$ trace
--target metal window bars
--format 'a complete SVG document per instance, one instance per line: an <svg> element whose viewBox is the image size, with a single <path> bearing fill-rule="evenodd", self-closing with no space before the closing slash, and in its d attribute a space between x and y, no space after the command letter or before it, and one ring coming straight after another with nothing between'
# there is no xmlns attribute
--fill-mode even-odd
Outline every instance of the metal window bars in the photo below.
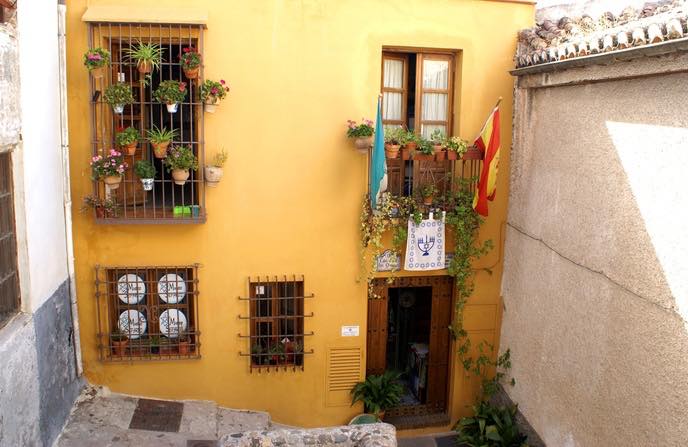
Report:
<svg viewBox="0 0 688 447"><path fill-rule="evenodd" d="M14 218L13 188L11 154L10 152L0 152L0 328L15 313L19 310L20 301L17 262L16 236Z"/></svg>
<svg viewBox="0 0 688 447"><path fill-rule="evenodd" d="M238 333L239 338L249 340L249 352L239 352L240 356L250 358L249 366L251 371L273 370L304 369L304 356L315 352L304 348L306 337L313 336L313 331L305 332L305 318L313 317L313 312L305 313L305 299L314 298L314 294L304 294L304 277L293 275L289 279L286 275L282 277L257 277L248 279L249 297L238 297L239 300L247 301L249 305L249 316L239 315L237 319L249 321L249 335Z"/></svg>
<svg viewBox="0 0 688 447"><path fill-rule="evenodd" d="M95 266L95 287L98 351L100 360L106 362L127 362L131 361L191 359L200 358L200 332L198 322L199 293L198 264L184 266Z"/></svg>
<svg viewBox="0 0 688 447"><path fill-rule="evenodd" d="M92 156L103 155L116 146L115 132L131 126L139 131L138 147L134 155L123 154L128 166L121 184L115 189L94 179L93 188L95 197L100 200L113 199L117 204L116 209L100 208L95 211L96 223L109 223L157 224L166 223L205 223L205 188L203 175L204 157L204 121L203 106L199 93L199 84L203 78L203 63L197 80L186 79L179 61L179 56L186 47L193 47L203 55L203 26L199 25L102 23L90 24L89 48L102 47L111 53L111 65L102 78L90 77L91 99L90 108ZM182 145L190 147L197 158L199 170L190 172L190 177L183 186L176 185L164 165L162 159L156 158L145 133L154 126L179 132L171 146ZM134 61L128 60L125 50L140 42L157 44L163 51L161 66L149 75L140 74ZM187 98L180 104L177 113L169 113L164 104L154 101L152 93L163 80L175 80L188 83ZM130 86L134 95L134 104L126 105L122 114L114 113L112 107L103 100L104 89L121 81ZM149 160L157 170L152 190L146 191L134 171L134 164L140 160Z"/></svg>

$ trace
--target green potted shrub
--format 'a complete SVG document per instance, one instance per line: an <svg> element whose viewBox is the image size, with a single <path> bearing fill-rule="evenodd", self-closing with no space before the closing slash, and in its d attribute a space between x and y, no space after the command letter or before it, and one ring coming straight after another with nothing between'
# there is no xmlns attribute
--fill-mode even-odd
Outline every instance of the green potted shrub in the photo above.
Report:
<svg viewBox="0 0 688 447"><path fill-rule="evenodd" d="M122 115L125 105L132 104L134 100L131 87L124 83L117 83L108 87L105 91L103 97L108 104L112 106L114 113Z"/></svg>
<svg viewBox="0 0 688 447"><path fill-rule="evenodd" d="M211 164L207 166L205 166L204 170L205 178L206 182L209 187L216 187L222 179L223 175L223 166L226 161L228 157L226 152L222 149L220 152L216 153Z"/></svg>
<svg viewBox="0 0 688 447"><path fill-rule="evenodd" d="M218 102L226 97L229 88L224 80L221 79L219 82L210 80L206 80L200 87L200 97L205 106L205 110L209 113L214 113Z"/></svg>
<svg viewBox="0 0 688 447"><path fill-rule="evenodd" d="M365 381L357 383L350 392L352 396L352 405L359 401L363 402L366 412L377 415L379 419L383 419L386 410L398 404L403 393L404 389L399 380L400 374L393 371L386 371L381 375L369 375Z"/></svg>
<svg viewBox="0 0 688 447"><path fill-rule="evenodd" d="M348 125L347 136L348 137L354 140L354 144L359 152L367 154L373 143L373 138L374 132L373 121L363 118L362 117L362 122L359 124L352 120L347 120Z"/></svg>
<svg viewBox="0 0 688 447"><path fill-rule="evenodd" d="M154 125L153 125L151 129L146 131L148 139L153 149L154 155L156 158L163 159L167 156L167 151L168 147L175 137L177 137L178 133L176 129L168 130L164 127L161 129Z"/></svg>
<svg viewBox="0 0 688 447"><path fill-rule="evenodd" d="M94 79L101 79L104 75L104 70L110 63L110 52L104 49L99 47L97 48L89 49L84 55L84 64L87 68Z"/></svg>
<svg viewBox="0 0 688 447"><path fill-rule="evenodd" d="M277 365L286 363L287 358L285 346L282 342L276 342L268 348L268 353L271 354L270 359L270 364Z"/></svg>
<svg viewBox="0 0 688 447"><path fill-rule="evenodd" d="M423 161L432 161L434 158L434 150L431 142L421 137L418 137L418 145L417 149L414 153L413 158L414 160Z"/></svg>
<svg viewBox="0 0 688 447"><path fill-rule="evenodd" d="M140 41L129 48L124 49L125 57L130 61L136 63L138 71L143 74L147 74L160 67L163 51L160 45L151 42L145 43Z"/></svg>
<svg viewBox="0 0 688 447"><path fill-rule="evenodd" d="M197 52L195 48L191 47L186 47L182 49L183 53L180 55L180 63L186 77L191 80L199 78L199 73L202 60L201 54Z"/></svg>
<svg viewBox="0 0 688 447"><path fill-rule="evenodd" d="M394 159L398 158L401 144L400 143L400 131L404 132L402 128L385 128L384 132L385 148L385 152L386 158L390 159Z"/></svg>
<svg viewBox="0 0 688 447"><path fill-rule="evenodd" d="M152 163L146 160L140 160L135 163L134 169L136 174L140 179L142 183L144 191L149 191L153 189L155 177L157 173L156 169Z"/></svg>
<svg viewBox="0 0 688 447"><path fill-rule="evenodd" d="M445 146L447 149L447 159L452 160L456 160L461 159L463 155L467 150L468 145L466 140L464 140L457 136L449 138L445 141Z"/></svg>
<svg viewBox="0 0 688 447"><path fill-rule="evenodd" d="M128 127L122 131L116 133L115 138L115 143L119 146L121 150L126 150L127 154L132 156L135 155L138 143L139 134L137 129L133 127Z"/></svg>
<svg viewBox="0 0 688 447"><path fill-rule="evenodd" d="M178 109L178 104L186 99L187 91L186 84L187 83L173 80L167 80L161 82L153 93L153 96L156 101L166 104L169 113L176 113Z"/></svg>
<svg viewBox="0 0 688 447"><path fill-rule="evenodd" d="M178 146L176 147L172 147L164 161L164 163L167 167L168 172L171 172L175 184L180 186L185 184L190 174L189 170L193 169L195 172L198 168L198 164L197 159L190 147L186 146Z"/></svg>
<svg viewBox="0 0 688 447"><path fill-rule="evenodd" d="M118 357L122 357L125 355L127 346L129 341L128 337L120 332L116 327L112 332L110 336L111 343L113 355Z"/></svg>
<svg viewBox="0 0 688 447"><path fill-rule="evenodd" d="M428 206L433 204L434 197L438 192L436 187L432 184L426 184L421 187L420 193L423 199L423 204Z"/></svg>
<svg viewBox="0 0 688 447"><path fill-rule="evenodd" d="M95 210L96 217L100 219L105 218L116 217L119 215L119 211L121 207L114 198L110 198L102 199L91 195L84 197L81 211L85 212L91 209Z"/></svg>
<svg viewBox="0 0 688 447"><path fill-rule="evenodd" d="M122 181L122 177L127 167L127 163L124 161L121 153L111 148L107 156L98 155L91 158L90 164L92 171L92 176L94 180L103 180L106 185L112 190L117 189Z"/></svg>
<svg viewBox="0 0 688 447"><path fill-rule="evenodd" d="M409 160L416 149L418 140L416 134L412 131L408 130L404 130L400 132L400 139L402 158L404 160Z"/></svg>
<svg viewBox="0 0 688 447"><path fill-rule="evenodd" d="M458 435L458 445L496 447L521 447L526 445L527 436L521 433L516 422L517 406L494 406L487 401L483 401L473 408L475 416L461 418L454 428Z"/></svg>
<svg viewBox="0 0 688 447"><path fill-rule="evenodd" d="M446 152L444 148L445 138L443 132L439 129L435 129L432 133L430 138L435 156L437 161L443 161L446 156Z"/></svg>

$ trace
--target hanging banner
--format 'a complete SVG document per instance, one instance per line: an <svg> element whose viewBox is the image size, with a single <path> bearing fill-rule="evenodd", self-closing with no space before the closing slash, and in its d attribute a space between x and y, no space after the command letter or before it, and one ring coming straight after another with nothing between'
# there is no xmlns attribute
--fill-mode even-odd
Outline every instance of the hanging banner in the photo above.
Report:
<svg viewBox="0 0 688 447"><path fill-rule="evenodd" d="M406 254L405 258L404 269L408 271L421 271L440 270L445 268L445 231L444 212L441 220L435 220L430 212L429 219L421 221L418 226L410 218L408 224L408 230Z"/></svg>

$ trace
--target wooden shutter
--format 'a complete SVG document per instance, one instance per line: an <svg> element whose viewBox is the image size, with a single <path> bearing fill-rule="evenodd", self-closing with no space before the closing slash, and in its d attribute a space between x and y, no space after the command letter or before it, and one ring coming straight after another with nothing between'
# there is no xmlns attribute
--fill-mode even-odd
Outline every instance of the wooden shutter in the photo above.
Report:
<svg viewBox="0 0 688 447"><path fill-rule="evenodd" d="M428 387L426 404L441 411L446 410L450 343L449 327L452 315L452 277L443 277L433 281L432 294L432 306L429 351L428 364Z"/></svg>
<svg viewBox="0 0 688 447"><path fill-rule="evenodd" d="M374 374L375 375L382 374L386 368L386 354L387 338L388 316L388 290L384 279L374 280L374 292L381 297L377 299L373 298L368 299L367 343L366 375Z"/></svg>

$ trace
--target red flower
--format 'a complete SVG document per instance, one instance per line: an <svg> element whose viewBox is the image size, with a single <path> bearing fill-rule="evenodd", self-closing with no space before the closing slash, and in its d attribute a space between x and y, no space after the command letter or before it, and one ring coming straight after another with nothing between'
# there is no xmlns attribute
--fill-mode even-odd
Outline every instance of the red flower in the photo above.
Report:
<svg viewBox="0 0 688 447"><path fill-rule="evenodd" d="M223 86L225 83L225 81L224 80L220 80L220 82Z"/></svg>
<svg viewBox="0 0 688 447"><path fill-rule="evenodd" d="M192 50L190 48L186 47L183 50L184 53L188 53Z"/></svg>

